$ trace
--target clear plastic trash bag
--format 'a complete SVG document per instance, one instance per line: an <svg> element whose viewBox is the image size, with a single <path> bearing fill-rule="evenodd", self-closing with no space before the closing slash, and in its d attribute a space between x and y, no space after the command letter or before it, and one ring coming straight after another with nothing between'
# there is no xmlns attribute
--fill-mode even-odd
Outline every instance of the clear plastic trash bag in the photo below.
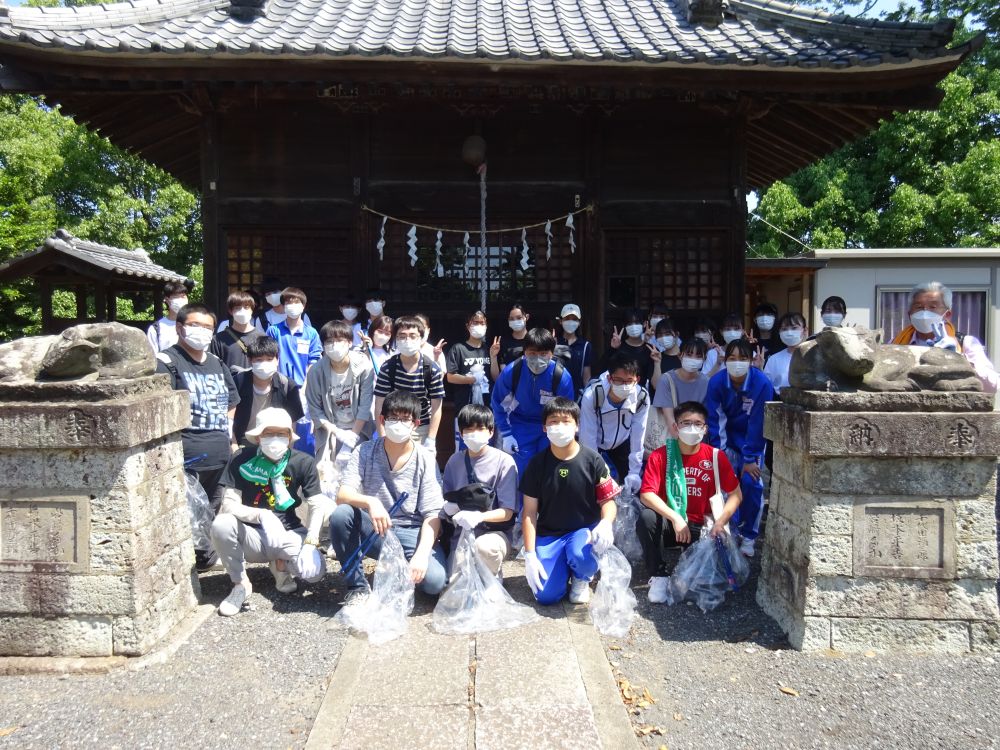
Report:
<svg viewBox="0 0 1000 750"><path fill-rule="evenodd" d="M214 519L214 513L211 507L208 496L198 480L197 475L190 472L185 472L186 496L190 519L193 545L196 550L207 551L212 550L211 535L211 529Z"/></svg>
<svg viewBox="0 0 1000 750"><path fill-rule="evenodd" d="M618 507L616 517L613 523L614 544L632 564L637 563L643 559L643 550L636 532L636 527L640 511L639 499L633 494L626 495L624 491L618 495L615 501Z"/></svg>
<svg viewBox="0 0 1000 750"><path fill-rule="evenodd" d="M706 533L682 553L672 575L668 578L666 603L672 605L687 599L693 600L704 614L718 607L724 600L727 593L736 590L747 581L750 572L749 563L740 552L734 537L730 534L721 534L716 539Z"/></svg>
<svg viewBox="0 0 1000 750"><path fill-rule="evenodd" d="M637 600L630 588L632 569L625 555L615 546L611 546L602 554L597 556L600 572L600 578L590 604L590 615L595 626L600 633L607 636L623 637L628 634L635 616Z"/></svg>
<svg viewBox="0 0 1000 750"><path fill-rule="evenodd" d="M377 645L386 643L403 635L408 627L407 619L414 607L414 584L411 580L409 566L401 545L394 532L390 529L384 538L374 577L373 590L369 595L342 608L335 616L335 621L353 630L366 633L370 642Z"/></svg>
<svg viewBox="0 0 1000 750"><path fill-rule="evenodd" d="M512 628L540 620L539 616L531 607L514 601L496 576L492 574L475 550L475 536L470 530L463 530L455 551L455 572L451 583L440 596L433 613L433 630L443 634L470 634Z"/></svg>
<svg viewBox="0 0 1000 750"><path fill-rule="evenodd" d="M337 441L331 436L328 445L316 463L322 493L332 499L336 499L341 481L350 460L351 452L346 450L334 452L333 447Z"/></svg>

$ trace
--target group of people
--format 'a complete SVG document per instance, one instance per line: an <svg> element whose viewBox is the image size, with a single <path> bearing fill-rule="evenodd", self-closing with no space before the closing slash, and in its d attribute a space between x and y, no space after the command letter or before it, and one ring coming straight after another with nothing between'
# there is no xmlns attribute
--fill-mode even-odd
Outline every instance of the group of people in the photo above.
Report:
<svg viewBox="0 0 1000 750"><path fill-rule="evenodd" d="M421 590L434 596L447 585L460 532L474 533L476 554L499 577L503 561L520 546L529 585L539 603L588 602L599 558L613 542L618 497L632 497L642 506L634 532L643 546L651 602L666 601L668 568L662 551L732 530L744 555L753 556L760 527L768 446L763 434L764 406L787 387L791 356L810 335L803 315L760 304L747 331L739 314L724 317L720 334L708 319L684 339L664 306L626 313L598 367L592 344L580 335L581 307L565 304L556 330L529 325L530 315L520 304L508 309L509 331L490 337L482 310L467 316L466 339L444 350L444 340L433 345L426 316L387 317L385 296L370 289L363 306L344 303L340 318L313 329L305 312L307 295L295 286L263 290L269 307L263 314L250 292L235 292L227 299L228 319L220 322L205 305L188 302L184 286L167 285L164 296L168 313L148 330L162 372L190 394L192 425L182 433L185 465L196 475L216 511L211 536L214 549L199 552L197 566L203 571L221 560L234 585L218 611L230 616L243 610L252 591L245 564L268 562L279 592L295 591L298 578L312 583L326 574L319 536L328 520L330 549L342 563L356 557L364 539L374 537L366 555L377 558L386 532L392 528L406 554L412 579ZM967 355L989 391L997 378L979 342L950 326L951 292L934 282L913 289L907 343L950 347ZM436 453L446 381L453 387L456 451L440 471ZM362 565L345 565L346 604L370 593ZM323 494L317 461L340 465L336 498ZM845 301L833 296L821 307L824 327L845 324ZM316 449L307 453L297 423L310 423Z"/></svg>

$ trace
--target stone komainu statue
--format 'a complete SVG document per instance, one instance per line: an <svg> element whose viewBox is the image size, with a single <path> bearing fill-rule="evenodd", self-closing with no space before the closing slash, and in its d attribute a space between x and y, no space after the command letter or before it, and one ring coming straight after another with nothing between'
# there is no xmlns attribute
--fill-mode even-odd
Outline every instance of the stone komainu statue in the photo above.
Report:
<svg viewBox="0 0 1000 750"><path fill-rule="evenodd" d="M982 385L971 366L962 354L942 348L880 344L882 330L872 331L862 327L830 327L801 345L791 358L789 377L790 386L804 390L837 391L982 391Z"/></svg>

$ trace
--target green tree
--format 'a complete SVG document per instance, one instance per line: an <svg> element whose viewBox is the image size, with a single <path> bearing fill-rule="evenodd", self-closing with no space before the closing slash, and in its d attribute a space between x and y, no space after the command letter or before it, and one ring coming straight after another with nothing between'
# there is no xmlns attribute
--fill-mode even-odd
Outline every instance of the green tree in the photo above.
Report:
<svg viewBox="0 0 1000 750"><path fill-rule="evenodd" d="M909 112L883 124L874 132L772 186L762 195L755 213L807 245L819 248L839 247L950 246L984 247L1000 245L1000 6L992 0L922 0L919 6L903 6L890 16L895 20L931 20L947 16L961 19L955 39L959 42L980 31L986 31L986 45L941 82L944 98L938 110ZM776 257L799 254L801 245L751 216L747 240L754 254Z"/></svg>

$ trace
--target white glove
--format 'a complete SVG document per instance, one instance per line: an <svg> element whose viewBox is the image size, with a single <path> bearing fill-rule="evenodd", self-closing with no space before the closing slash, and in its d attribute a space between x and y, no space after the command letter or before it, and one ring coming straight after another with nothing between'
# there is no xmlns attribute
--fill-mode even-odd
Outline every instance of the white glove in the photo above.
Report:
<svg viewBox="0 0 1000 750"><path fill-rule="evenodd" d="M601 520L589 533L588 541L592 544L595 553L599 555L603 554L613 544L614 540L612 523L607 520Z"/></svg>
<svg viewBox="0 0 1000 750"><path fill-rule="evenodd" d="M624 480L623 487L626 495L638 495L642 482L642 480L640 476L636 474L628 474Z"/></svg>
<svg viewBox="0 0 1000 750"><path fill-rule="evenodd" d="M432 453L436 455L436 439L429 436L422 441L422 447L428 450Z"/></svg>
<svg viewBox="0 0 1000 750"><path fill-rule="evenodd" d="M325 565L321 555L315 546L310 544L303 544L297 557L295 562L295 566L300 577L309 582L315 582L321 578L325 572Z"/></svg>
<svg viewBox="0 0 1000 750"><path fill-rule="evenodd" d="M510 453L516 453L520 450L518 444L515 438L511 435L502 435L502 447L505 452Z"/></svg>
<svg viewBox="0 0 1000 750"><path fill-rule="evenodd" d="M356 447L359 439L358 434L353 431L339 428L334 428L334 434L341 447L346 446L351 450Z"/></svg>
<svg viewBox="0 0 1000 750"><path fill-rule="evenodd" d="M484 513L477 511L460 511L454 515L452 519L453 523L462 528L470 531L483 522Z"/></svg>
<svg viewBox="0 0 1000 750"><path fill-rule="evenodd" d="M455 516L459 511L460 513L460 508L457 503L451 502L444 502L443 511L446 515L450 517Z"/></svg>
<svg viewBox="0 0 1000 750"><path fill-rule="evenodd" d="M524 551L525 573L525 577L529 586L536 595L543 589L548 576L534 551L530 552Z"/></svg>

